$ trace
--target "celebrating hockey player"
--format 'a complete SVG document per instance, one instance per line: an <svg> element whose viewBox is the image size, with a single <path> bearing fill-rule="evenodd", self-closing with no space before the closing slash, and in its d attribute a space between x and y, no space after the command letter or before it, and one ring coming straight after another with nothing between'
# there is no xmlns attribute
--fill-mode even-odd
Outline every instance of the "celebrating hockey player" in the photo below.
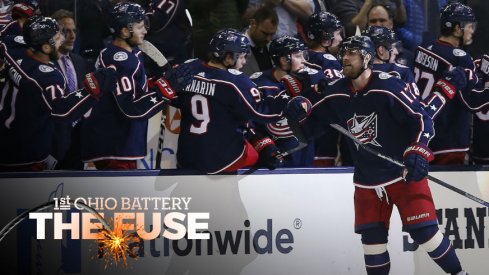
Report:
<svg viewBox="0 0 489 275"><path fill-rule="evenodd" d="M451 68L456 66L474 71L474 64L472 58L460 48L471 43L476 24L475 16L471 8L458 2L453 2L446 5L441 12L440 18L441 30L441 35L437 41L430 43L425 43L418 47L415 57L415 78L423 100L427 100L435 90L435 85ZM439 87L447 97L447 99L454 98L444 105L442 109L436 110L436 116L434 120L436 134L430 146L435 156L434 164L464 164L466 153L469 149L470 141L470 119L472 106L468 106L467 101L461 96L455 96L456 91L449 85L443 85ZM472 87L466 87L469 91ZM471 74L474 78L476 74Z"/></svg>
<svg viewBox="0 0 489 275"><path fill-rule="evenodd" d="M162 77L149 83L144 70L141 51L136 47L142 43L147 30L145 11L140 5L129 2L123 2L115 5L110 14L110 26L115 39L101 52L97 61L97 66L103 68L114 66L117 70L117 87L112 97L102 98L99 104L88 113L82 126L82 159L86 162L94 162L96 169L137 169L137 164L136 160L141 159L146 155L148 119L161 110L175 95L175 91L184 86L190 77L184 65L168 72L164 78Z"/></svg>
<svg viewBox="0 0 489 275"><path fill-rule="evenodd" d="M66 120L68 123L80 118L93 105L107 96L101 96L105 92L111 92L115 87L115 72L111 69L102 69L87 75L84 82L84 88L68 94L65 78L52 62L57 59L57 51L64 39L62 30L54 19L46 17L35 16L27 20L24 26L23 31L25 41L31 49L20 59L13 59L6 47L3 43L2 48L9 77L4 87L0 107L0 170L7 171L39 171L45 169L45 161L52 152L51 142L53 138L53 119Z"/></svg>
<svg viewBox="0 0 489 275"><path fill-rule="evenodd" d="M328 126L332 121L347 129L367 146L371 146L396 159L404 159L405 170L358 147L350 139L348 142L355 166L354 177L355 193L354 197L355 221L355 231L362 236L367 274L389 274L390 261L387 249L389 222L394 204L399 211L404 229L422 247L427 251L429 255L445 272L453 274L465 274L450 242L439 230L435 208L426 177L433 154L427 145L433 136L433 122L418 102L412 100L408 87L403 81L386 73L372 71L372 65L375 54L375 46L368 36L353 36L343 42L340 52L345 78L329 84L324 90L324 98L314 108L303 129L306 136L312 136Z"/></svg>
<svg viewBox="0 0 489 275"><path fill-rule="evenodd" d="M194 169L208 173L231 172L243 167L255 165L257 162L271 168L280 161L280 153L271 139L258 133L246 129L250 120L264 123L277 121L289 114L289 118L298 119L304 116L310 108L310 103L304 98L299 97L289 102L290 98L283 92L278 94L275 98L263 96L249 77L234 68L239 56L249 51L249 41L241 32L227 30L218 31L209 42L209 63L196 59L187 62L191 69L194 76L192 82L179 95L178 99L174 102L176 107L180 108L182 113L181 130L178 143L177 159L179 168Z"/></svg>

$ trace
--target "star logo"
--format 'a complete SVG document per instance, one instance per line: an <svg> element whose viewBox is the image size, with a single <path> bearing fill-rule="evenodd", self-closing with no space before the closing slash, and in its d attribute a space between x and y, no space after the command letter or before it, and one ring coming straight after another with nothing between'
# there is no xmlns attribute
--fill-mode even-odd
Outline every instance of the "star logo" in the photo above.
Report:
<svg viewBox="0 0 489 275"><path fill-rule="evenodd" d="M430 105L430 109L434 111L438 110L437 109L435 105Z"/></svg>
<svg viewBox="0 0 489 275"><path fill-rule="evenodd" d="M77 91L76 93L75 91L75 96L79 98L82 98L83 96L81 92L82 91Z"/></svg>
<svg viewBox="0 0 489 275"><path fill-rule="evenodd" d="M158 103L157 102L157 101L156 97L151 97L150 101L154 104Z"/></svg>
<svg viewBox="0 0 489 275"><path fill-rule="evenodd" d="M281 95L282 99L288 99L291 97L285 93L284 93Z"/></svg>
<svg viewBox="0 0 489 275"><path fill-rule="evenodd" d="M353 118L349 119L347 123L349 131L364 144L371 144L380 147L382 146L376 141L377 135L377 116L374 112L371 115L365 116L354 114ZM358 146L356 143L357 148L358 150Z"/></svg>
<svg viewBox="0 0 489 275"><path fill-rule="evenodd" d="M430 138L430 134L428 133L424 133L423 136L427 138Z"/></svg>

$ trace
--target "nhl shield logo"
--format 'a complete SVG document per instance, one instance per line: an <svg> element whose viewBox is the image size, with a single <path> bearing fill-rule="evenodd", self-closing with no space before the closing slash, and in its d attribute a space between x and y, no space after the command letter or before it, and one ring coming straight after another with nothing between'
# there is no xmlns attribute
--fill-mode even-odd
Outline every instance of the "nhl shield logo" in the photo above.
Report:
<svg viewBox="0 0 489 275"><path fill-rule="evenodd" d="M347 121L349 131L357 138L365 144L370 144L381 147L381 145L376 141L377 133L377 114L373 113L367 116L358 115L354 114L354 117ZM357 147L358 150L358 144Z"/></svg>

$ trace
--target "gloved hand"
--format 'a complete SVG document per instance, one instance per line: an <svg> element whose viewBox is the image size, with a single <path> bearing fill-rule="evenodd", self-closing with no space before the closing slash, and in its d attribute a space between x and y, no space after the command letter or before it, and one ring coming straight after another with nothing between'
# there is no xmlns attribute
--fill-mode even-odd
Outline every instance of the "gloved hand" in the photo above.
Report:
<svg viewBox="0 0 489 275"><path fill-rule="evenodd" d="M100 68L93 72L86 74L83 83L85 91L97 100L99 100L103 93L108 91L113 93L116 89L117 75L116 70L112 67L108 67L106 68Z"/></svg>
<svg viewBox="0 0 489 275"><path fill-rule="evenodd" d="M257 152L259 153L259 158L256 165L261 167L262 166L272 170L278 167L282 164L283 159L280 151L276 146L273 140L268 137L264 137L264 138L257 140L252 144Z"/></svg>
<svg viewBox="0 0 489 275"><path fill-rule="evenodd" d="M289 95L293 97L297 96L304 92L305 92L306 89L311 89L311 79L309 73L306 71L300 71L302 72L291 73L282 77L280 81L284 86Z"/></svg>
<svg viewBox="0 0 489 275"><path fill-rule="evenodd" d="M265 167L272 170L281 165L283 160L280 150L276 146L274 142L271 138L253 130L254 129L248 129L246 132L246 138L259 154L259 158L255 166L261 167Z"/></svg>
<svg viewBox="0 0 489 275"><path fill-rule="evenodd" d="M433 160L434 158L433 154L429 148L425 145L420 143L415 143L417 144L413 144L406 149L404 153L404 163L406 167L407 173L404 180L408 183L412 181L420 181L428 175L429 166L429 162Z"/></svg>
<svg viewBox="0 0 489 275"><path fill-rule="evenodd" d="M287 105L284 110L284 114L288 121L289 120L296 121L300 121L305 118L311 113L312 109L312 105L310 101L306 98L301 96L297 96L293 98L287 103Z"/></svg>
<svg viewBox="0 0 489 275"><path fill-rule="evenodd" d="M442 78L437 81L435 85L437 90L441 92L450 100L456 95L457 91L464 89L467 85L468 81L467 80L466 70L462 67L455 67L450 70L445 72Z"/></svg>
<svg viewBox="0 0 489 275"><path fill-rule="evenodd" d="M192 81L193 75L189 65L184 63L182 64L177 66L165 72L163 78L166 79L170 86L174 91L178 92L182 90Z"/></svg>
<svg viewBox="0 0 489 275"><path fill-rule="evenodd" d="M166 79L165 79L161 77L155 80L153 79L148 79L148 85L149 89L159 92L162 97L170 101L175 97L176 93L172 88Z"/></svg>

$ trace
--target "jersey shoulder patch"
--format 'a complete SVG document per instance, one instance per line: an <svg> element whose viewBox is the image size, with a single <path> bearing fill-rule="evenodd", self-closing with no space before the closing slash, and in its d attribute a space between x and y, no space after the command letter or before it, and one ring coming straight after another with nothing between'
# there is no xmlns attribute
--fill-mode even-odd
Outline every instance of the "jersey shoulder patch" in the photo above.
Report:
<svg viewBox="0 0 489 275"><path fill-rule="evenodd" d="M309 75L317 74L319 71L315 69L308 67L306 67L302 70L306 71Z"/></svg>
<svg viewBox="0 0 489 275"><path fill-rule="evenodd" d="M330 54L327 53L323 55L324 58L328 60L336 60L338 59L334 56Z"/></svg>
<svg viewBox="0 0 489 275"><path fill-rule="evenodd" d="M260 77L263 73L264 72L257 72L253 73L250 77L250 79L256 79Z"/></svg>
<svg viewBox="0 0 489 275"><path fill-rule="evenodd" d="M464 50L460 49L454 49L453 51L453 55L456 56L460 56L458 57L464 56L468 55L467 54Z"/></svg>
<svg viewBox="0 0 489 275"><path fill-rule="evenodd" d="M54 71L54 68L50 66L44 65L39 65L39 67L38 67L40 71L44 73L48 73Z"/></svg>
<svg viewBox="0 0 489 275"><path fill-rule="evenodd" d="M126 52L116 52L113 56L113 60L118 61L124 61L128 59L128 56Z"/></svg>
<svg viewBox="0 0 489 275"><path fill-rule="evenodd" d="M20 36L15 36L14 39L15 42L21 44L25 44L25 42L23 36L18 35Z"/></svg>
<svg viewBox="0 0 489 275"><path fill-rule="evenodd" d="M382 73L379 73L378 77L380 78L378 79L388 79L392 77L393 76L389 74L384 72L380 72Z"/></svg>
<svg viewBox="0 0 489 275"><path fill-rule="evenodd" d="M234 69L228 69L228 73L229 72L234 75L241 75L242 73L241 71Z"/></svg>

